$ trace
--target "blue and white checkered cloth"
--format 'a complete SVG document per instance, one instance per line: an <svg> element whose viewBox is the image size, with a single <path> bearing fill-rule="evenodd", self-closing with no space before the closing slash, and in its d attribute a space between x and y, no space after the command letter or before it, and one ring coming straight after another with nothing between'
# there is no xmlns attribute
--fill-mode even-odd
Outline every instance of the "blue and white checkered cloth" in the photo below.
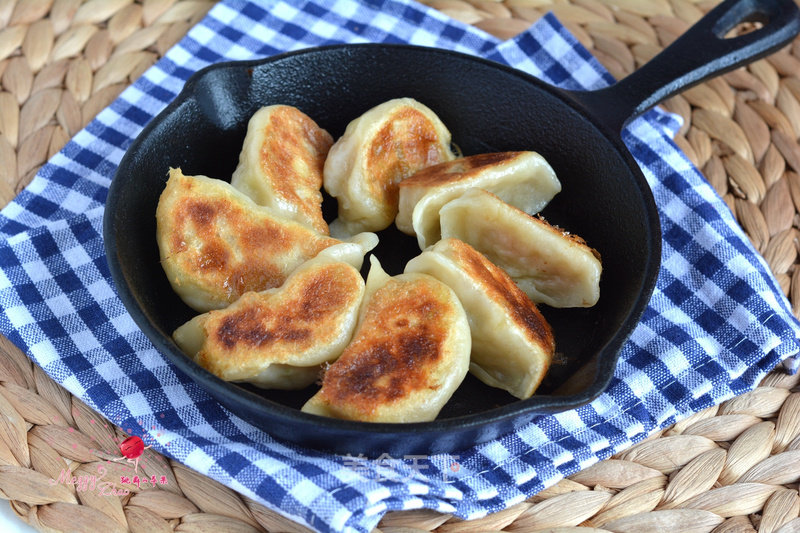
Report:
<svg viewBox="0 0 800 533"><path fill-rule="evenodd" d="M609 391L587 406L557 415L541 417L513 434L460 452L457 456L356 458L337 456L284 445L232 415L164 360L137 328L113 290L104 254L101 230L106 192L120 158L144 125L172 100L192 73L214 62L257 58L289 50L338 42L402 42L453 49L507 63L557 85L573 88L594 88L611 82L600 66L551 15L508 43L407 0L329 1L227 0L215 6L205 19L47 163L28 187L0 213L0 330L57 381L126 431L139 436L160 451L303 524L321 531L370 531L387 510L427 508L469 519L501 510L695 412L753 388L766 373L781 363L796 372L799 325L764 260L754 251L724 203L670 140L680 123L671 115L653 110L630 125L623 135L653 188L663 224L663 259L657 288L641 322L625 346Z"/></svg>

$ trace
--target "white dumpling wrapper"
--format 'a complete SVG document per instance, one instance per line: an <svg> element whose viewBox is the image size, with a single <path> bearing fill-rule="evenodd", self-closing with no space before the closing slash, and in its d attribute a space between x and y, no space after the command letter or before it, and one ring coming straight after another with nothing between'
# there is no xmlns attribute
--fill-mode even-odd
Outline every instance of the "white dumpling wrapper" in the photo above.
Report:
<svg viewBox="0 0 800 533"><path fill-rule="evenodd" d="M512 205L528 213L538 213L561 189L561 185L553 169L540 154L530 151L481 154L467 157L430 167L401 182L399 196L399 211L395 222L399 230L410 235L416 235L421 251L440 239L439 210L449 201L459 196L469 189L477 187L490 191Z"/></svg>
<svg viewBox="0 0 800 533"><path fill-rule="evenodd" d="M438 279L453 289L464 307L470 326L472 342L470 372L488 385L506 390L515 397L522 399L530 397L540 384L551 364L555 349L552 329L533 302L518 288L506 273L469 245L456 239L443 239L408 262L404 272L425 273Z"/></svg>
<svg viewBox="0 0 800 533"><path fill-rule="evenodd" d="M531 216L513 207L487 191L474 189L445 205L440 212L442 238L457 238L471 245L508 273L521 289L535 302L560 308L577 307L590 307L596 304L600 296L600 284L602 265L599 252L588 246L582 238L551 225L541 218Z"/></svg>
<svg viewBox="0 0 800 533"><path fill-rule="evenodd" d="M423 168L455 158L450 149L451 133L431 109L411 98L397 98L380 104L349 123L342 137L337 140L329 152L324 166L323 179L324 188L338 202L338 217L331 225L331 234L340 238L364 231L379 231L389 226L397 215L398 183Z"/></svg>

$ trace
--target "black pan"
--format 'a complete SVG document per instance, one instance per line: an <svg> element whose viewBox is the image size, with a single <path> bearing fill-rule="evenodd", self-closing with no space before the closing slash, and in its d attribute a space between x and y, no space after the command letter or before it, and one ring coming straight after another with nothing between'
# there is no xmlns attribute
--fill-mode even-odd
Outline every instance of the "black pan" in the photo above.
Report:
<svg viewBox="0 0 800 533"><path fill-rule="evenodd" d="M540 415L571 409L593 400L609 385L621 347L641 317L651 295L659 269L661 241L659 219L652 194L640 170L619 137L624 124L658 102L701 81L764 56L792 40L800 27L797 8L791 0L734 0L717 7L663 53L635 73L610 88L591 92L571 92L555 89L519 71L478 58L438 49L375 44L331 46L284 54L260 61L217 64L194 74L178 97L144 129L122 160L110 188L104 225L108 262L119 295L137 324L170 361L236 414L285 441L342 453L401 456L407 454L455 451L500 436ZM275 104L295 105L337 138L348 122L375 105L396 97L413 97L433 109L452 132L454 141L467 154L513 150L537 150L552 164L564 188L544 212L547 219L583 237L602 254L604 266L599 304L590 309L542 310L554 326L559 360L534 398L521 401L468 377L435 422L399 425L350 422L308 415L297 410L314 390L291 392L266 391L221 381L185 357L170 338L172 331L194 315L173 293L158 262L154 213L170 167L181 167L184 172L228 179L235 167L249 117L261 106ZM400 273L408 259L419 253L415 239L386 229L375 252L390 273ZM743 21L761 21L763 28L729 40L722 36ZM335 215L335 203L328 198L324 207L328 221ZM586 381L570 379L580 367Z"/></svg>

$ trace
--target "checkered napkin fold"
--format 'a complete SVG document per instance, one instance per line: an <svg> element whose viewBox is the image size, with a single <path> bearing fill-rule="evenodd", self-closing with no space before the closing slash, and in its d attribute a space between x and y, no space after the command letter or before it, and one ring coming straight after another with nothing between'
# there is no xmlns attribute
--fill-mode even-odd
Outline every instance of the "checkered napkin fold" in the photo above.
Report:
<svg viewBox="0 0 800 533"><path fill-rule="evenodd" d="M566 88L596 88L612 81L599 65L551 15L506 43L407 0L226 1L216 4L204 20L70 142L0 214L0 331L38 363L52 378L115 423L162 452L301 523L321 531L369 531L388 510L427 508L473 519L521 501L558 480L611 455L687 415L753 388L764 374L782 362L791 372L798 368L798 325L777 283L724 204L670 140L680 124L673 116L654 110L629 125L623 136L654 191L662 222L663 258L657 287L642 320L623 349L618 368L608 391L589 405L557 415L541 417L513 434L459 452L457 457L444 455L364 460L286 446L231 414L163 359L135 325L115 293L104 257L101 226L108 187L122 154L146 123L176 96L191 73L214 62L258 58L293 49L339 42L399 42L453 49L506 63Z"/></svg>

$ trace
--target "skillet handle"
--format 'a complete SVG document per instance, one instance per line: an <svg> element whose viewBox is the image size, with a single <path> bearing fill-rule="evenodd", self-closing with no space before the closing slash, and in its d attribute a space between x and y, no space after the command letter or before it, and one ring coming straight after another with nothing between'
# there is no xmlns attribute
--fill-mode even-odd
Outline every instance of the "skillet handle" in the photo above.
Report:
<svg viewBox="0 0 800 533"><path fill-rule="evenodd" d="M712 10L664 50L639 69L610 87L593 91L571 91L572 95L588 109L590 113L616 132L620 132L626 123L664 100L697 84L761 58L777 50L792 40L800 30L800 11L793 0L727 0ZM742 22L760 22L764 25L757 30L732 38L724 38L725 34Z"/></svg>

